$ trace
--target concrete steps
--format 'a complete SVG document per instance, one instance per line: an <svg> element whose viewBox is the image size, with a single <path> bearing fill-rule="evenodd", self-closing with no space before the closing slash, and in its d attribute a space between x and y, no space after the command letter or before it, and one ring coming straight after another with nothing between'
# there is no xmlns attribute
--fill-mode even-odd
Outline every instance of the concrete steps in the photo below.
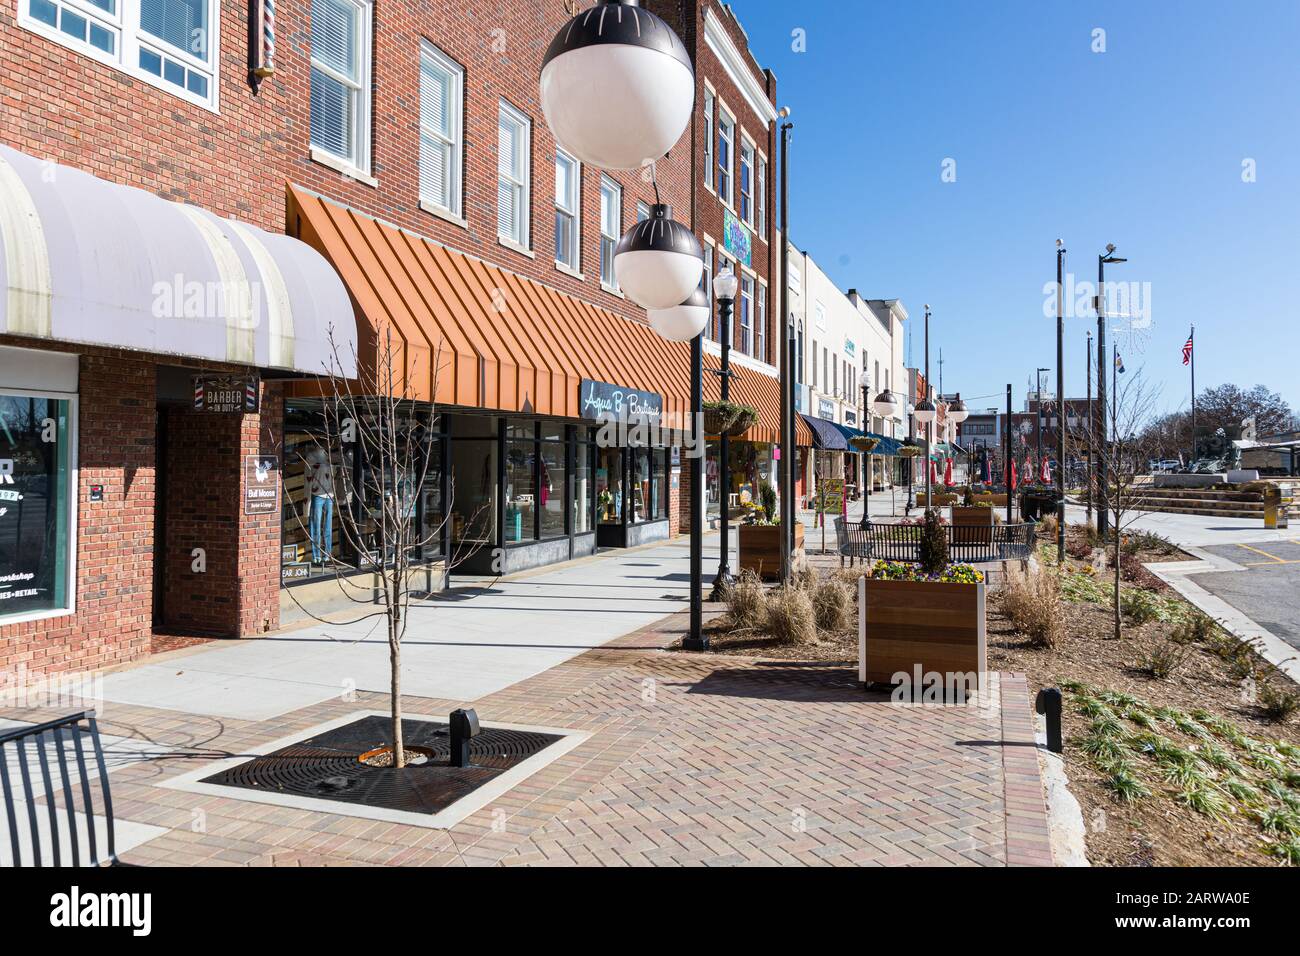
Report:
<svg viewBox="0 0 1300 956"><path fill-rule="evenodd" d="M1147 486L1135 490L1134 506L1141 510L1154 512L1198 515L1211 517L1256 518L1262 521L1264 516L1264 506L1262 494L1254 491L1235 491L1194 488L1156 488ZM1294 506L1290 498L1283 498L1284 507L1289 505L1288 514Z"/></svg>

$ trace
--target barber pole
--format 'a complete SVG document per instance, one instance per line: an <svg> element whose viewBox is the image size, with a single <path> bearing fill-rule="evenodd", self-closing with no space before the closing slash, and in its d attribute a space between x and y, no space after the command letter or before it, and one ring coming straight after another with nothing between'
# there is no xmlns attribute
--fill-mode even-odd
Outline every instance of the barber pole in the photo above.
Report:
<svg viewBox="0 0 1300 956"><path fill-rule="evenodd" d="M253 75L262 80L275 72L275 17L274 0L253 0L257 5L257 16L260 21L260 29L256 31L256 36L253 48Z"/></svg>

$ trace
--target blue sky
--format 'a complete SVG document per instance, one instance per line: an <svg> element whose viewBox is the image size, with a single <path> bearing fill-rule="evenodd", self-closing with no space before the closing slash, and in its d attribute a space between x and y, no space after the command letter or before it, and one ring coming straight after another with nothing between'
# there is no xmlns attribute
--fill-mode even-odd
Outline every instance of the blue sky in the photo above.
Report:
<svg viewBox="0 0 1300 956"><path fill-rule="evenodd" d="M733 6L760 61L777 73L779 104L792 106L791 235L839 285L875 297L901 297L914 320L912 358L920 366L922 303L932 304L931 372L943 347L943 387L974 397L1014 387L1018 407L1035 366L1055 366L1055 320L1044 316L1043 283L1055 280L1055 239L1065 239L1068 273L1094 282L1098 255L1109 241L1131 262L1107 269L1107 279L1148 285L1151 326L1121 349L1126 367L1161 385L1161 407L1186 407L1190 383L1179 352L1193 321L1196 325L1198 386L1265 383L1300 410L1300 356L1295 285L1300 279L1300 105L1300 2L925 2L736 0ZM1096 326L1090 311L1066 322L1066 391L1082 394L1086 330ZM955 160L955 182L941 182L944 159ZM793 51L795 29L805 30L806 52ZM1096 28L1104 29L1105 52L1093 52ZM1254 163L1255 182L1243 182L1243 161Z"/></svg>

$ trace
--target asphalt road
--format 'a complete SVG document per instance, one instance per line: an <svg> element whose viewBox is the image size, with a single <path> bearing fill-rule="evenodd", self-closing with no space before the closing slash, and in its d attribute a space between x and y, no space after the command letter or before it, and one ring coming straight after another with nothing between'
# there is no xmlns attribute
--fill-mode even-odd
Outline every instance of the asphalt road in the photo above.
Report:
<svg viewBox="0 0 1300 956"><path fill-rule="evenodd" d="M1218 571L1192 575L1188 578L1242 612L1258 624L1300 650L1300 532L1293 539L1209 546L1206 550L1244 567L1238 571Z"/></svg>

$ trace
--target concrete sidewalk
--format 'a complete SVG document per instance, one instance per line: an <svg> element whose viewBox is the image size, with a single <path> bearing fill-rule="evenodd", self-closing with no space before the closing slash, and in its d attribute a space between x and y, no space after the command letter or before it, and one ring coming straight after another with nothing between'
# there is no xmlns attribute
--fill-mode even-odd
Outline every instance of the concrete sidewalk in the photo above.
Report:
<svg viewBox="0 0 1300 956"><path fill-rule="evenodd" d="M669 543L638 549L612 551L550 569L498 580L490 585L459 588L431 602L412 607L407 635L402 643L404 693L419 697L469 701L488 695L653 622L681 608L689 598L689 546L683 538ZM374 606L358 604L356 612L336 617L349 623L332 626L311 622L251 640L212 643L107 675L104 683L107 706L134 704L212 717L265 720L326 700L363 691L388 692L389 656L383 617L373 617ZM709 587L718 559L718 535L705 538L705 588Z"/></svg>

